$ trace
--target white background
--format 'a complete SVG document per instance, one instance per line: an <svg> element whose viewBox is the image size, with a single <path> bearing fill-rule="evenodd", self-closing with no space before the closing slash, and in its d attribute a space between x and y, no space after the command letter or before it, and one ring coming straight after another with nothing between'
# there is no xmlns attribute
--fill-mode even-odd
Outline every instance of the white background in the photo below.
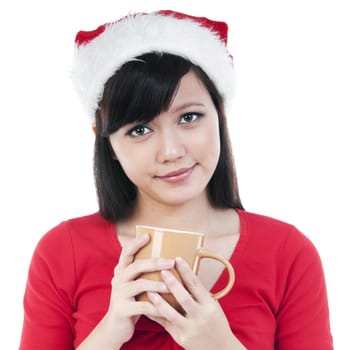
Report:
<svg viewBox="0 0 350 350"><path fill-rule="evenodd" d="M0 31L1 35L0 66L1 131L0 142L1 179L0 186L1 213L0 258L0 319L1 349L18 349L23 314L22 301L27 271L32 252L39 238L49 229L64 219L89 213L97 209L91 167L93 135L88 122L82 112L69 78L69 71L75 33L81 29L90 30L103 23L114 20L130 11L169 8L228 22L230 29L230 46L238 71L237 96L229 119L242 199L247 210L269 215L295 224L314 242L322 258L328 287L332 331L336 350L349 349L349 282L350 252L348 247L349 225L349 162L350 72L350 12L346 5L348 1L332 0L268 0L214 1L206 3L202 1L103 1L76 0L67 2L37 0L27 1L2 1L0 12Z"/></svg>

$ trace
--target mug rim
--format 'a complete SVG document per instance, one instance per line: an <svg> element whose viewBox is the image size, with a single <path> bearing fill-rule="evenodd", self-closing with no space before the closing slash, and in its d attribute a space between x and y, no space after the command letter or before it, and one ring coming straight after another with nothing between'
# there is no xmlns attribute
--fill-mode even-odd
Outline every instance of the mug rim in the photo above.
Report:
<svg viewBox="0 0 350 350"><path fill-rule="evenodd" d="M189 231L185 230L176 229L159 227L155 226L144 225L138 224L140 225L135 225L136 230L138 228L140 228L149 229L160 232L168 232L175 233L188 234L193 235L204 236L206 235L202 232Z"/></svg>

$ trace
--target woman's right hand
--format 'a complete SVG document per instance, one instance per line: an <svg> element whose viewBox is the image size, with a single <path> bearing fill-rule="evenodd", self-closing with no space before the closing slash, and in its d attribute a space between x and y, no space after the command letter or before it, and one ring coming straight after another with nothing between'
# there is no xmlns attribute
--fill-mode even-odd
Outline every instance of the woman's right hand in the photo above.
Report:
<svg viewBox="0 0 350 350"><path fill-rule="evenodd" d="M154 281L136 278L143 273L171 269L174 265L174 261L167 259L147 259L134 261L134 256L149 240L149 235L146 234L136 238L127 246L122 250L119 261L114 270L114 276L112 280L112 286L109 309L101 321L96 327L76 350L101 349L118 349L131 338L134 332L135 324L141 315L146 314L155 317L159 315L155 307L152 303L145 301L136 301L134 297L143 292L152 292L163 293L168 292L166 285L160 281Z"/></svg>

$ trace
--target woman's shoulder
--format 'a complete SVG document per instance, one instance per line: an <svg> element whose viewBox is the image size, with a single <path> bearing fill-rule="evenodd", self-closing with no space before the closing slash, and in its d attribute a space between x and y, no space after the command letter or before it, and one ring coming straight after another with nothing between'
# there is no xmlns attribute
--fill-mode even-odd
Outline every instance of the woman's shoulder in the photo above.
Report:
<svg viewBox="0 0 350 350"><path fill-rule="evenodd" d="M91 230L92 229L99 229L104 228L111 225L111 222L108 221L102 217L99 213L95 212L87 215L71 218L63 221L57 226L64 225L69 226L72 228L80 230L82 229L84 230L87 228Z"/></svg>
<svg viewBox="0 0 350 350"><path fill-rule="evenodd" d="M279 250L288 248L294 250L315 250L314 245L308 236L299 229L296 225L271 216L245 211L240 211L239 213L242 233L246 235L250 242L250 243L255 242L257 246L268 248L270 252L274 247Z"/></svg>
<svg viewBox="0 0 350 350"><path fill-rule="evenodd" d="M263 214L259 214L254 212L238 210L241 221L243 220L245 224L252 228L257 229L260 231L264 231L274 229L279 229L288 230L295 226L292 224L277 218Z"/></svg>
<svg viewBox="0 0 350 350"><path fill-rule="evenodd" d="M295 278L308 269L321 278L323 273L321 259L317 248L308 236L293 224L269 216L243 211L239 213L242 225L242 242L239 256L244 262L243 266L257 265L261 267L264 266L273 275L283 276L287 277L292 270Z"/></svg>
<svg viewBox="0 0 350 350"><path fill-rule="evenodd" d="M106 243L106 239L110 241L114 224L106 220L97 213L93 213L88 215L72 218L62 221L45 233L38 242L36 250L48 252L64 250L74 247L80 248L87 245L92 246Z"/></svg>

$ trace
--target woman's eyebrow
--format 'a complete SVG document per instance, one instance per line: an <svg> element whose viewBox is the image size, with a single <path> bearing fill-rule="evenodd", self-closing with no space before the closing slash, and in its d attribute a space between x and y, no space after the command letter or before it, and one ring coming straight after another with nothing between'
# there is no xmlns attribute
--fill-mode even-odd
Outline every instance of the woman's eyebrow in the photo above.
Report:
<svg viewBox="0 0 350 350"><path fill-rule="evenodd" d="M186 102L178 106L172 107L169 108L169 111L177 112L183 109L190 107L204 107L204 105L203 103L195 102Z"/></svg>

